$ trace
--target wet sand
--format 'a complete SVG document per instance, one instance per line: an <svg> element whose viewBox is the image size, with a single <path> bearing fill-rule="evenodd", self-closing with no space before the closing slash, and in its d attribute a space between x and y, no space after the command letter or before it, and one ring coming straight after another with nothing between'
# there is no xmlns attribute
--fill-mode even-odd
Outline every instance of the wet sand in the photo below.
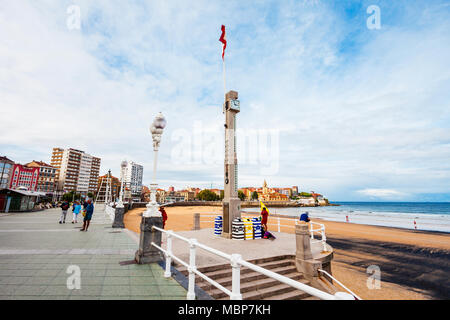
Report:
<svg viewBox="0 0 450 320"><path fill-rule="evenodd" d="M334 248L335 252L332 268L333 275L344 284L364 299L450 299L450 234L354 224L350 223L332 222L315 219L313 221L325 224L327 241ZM183 231L192 230L194 213L202 213L201 228L213 228L214 216L221 213L221 207L169 207L165 209L168 215L166 229L177 231ZM126 227L134 232L138 232L142 212L146 209L135 209L126 214L124 219ZM367 268L372 265L379 266L381 273L381 289L369 289L367 285L368 278L371 274L367 273ZM281 219L280 231L294 233L293 221ZM270 215L269 220L269 230L278 231L276 215ZM242 216L252 216L250 213Z"/></svg>

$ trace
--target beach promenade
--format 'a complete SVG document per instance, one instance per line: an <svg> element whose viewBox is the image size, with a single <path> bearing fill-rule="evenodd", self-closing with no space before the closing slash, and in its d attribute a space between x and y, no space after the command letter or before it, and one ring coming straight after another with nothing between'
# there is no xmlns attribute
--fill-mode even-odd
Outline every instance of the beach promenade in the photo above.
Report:
<svg viewBox="0 0 450 320"><path fill-rule="evenodd" d="M61 208L29 213L0 214L0 300L22 299L67 300L79 299L94 300L153 300L186 299L186 290L172 278L163 278L163 270L158 264L140 265L132 263L138 245L127 229L113 229L109 218L104 213L100 205L94 213L88 232L79 232L82 223L71 224L71 210L69 210L65 224L58 224Z"/></svg>

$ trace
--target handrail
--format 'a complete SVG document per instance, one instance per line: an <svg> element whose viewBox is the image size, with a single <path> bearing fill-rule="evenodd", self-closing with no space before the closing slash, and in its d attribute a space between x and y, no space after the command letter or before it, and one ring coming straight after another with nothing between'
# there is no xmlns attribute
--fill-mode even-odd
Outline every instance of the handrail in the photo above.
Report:
<svg viewBox="0 0 450 320"><path fill-rule="evenodd" d="M115 214L115 209L109 205L107 204L105 204L105 213L108 214L112 222L113 220L114 222Z"/></svg>
<svg viewBox="0 0 450 320"><path fill-rule="evenodd" d="M171 259L174 259L187 268L189 273L188 278L188 286L187 299L191 300L195 299L195 275L197 275L227 294L231 300L242 300L242 295L240 291L240 268L243 266L272 278L318 298L326 300L341 300L349 298L347 293L339 292L334 295L325 292L271 271L246 261L242 259L241 255L235 254L230 255L200 243L195 239L188 239L176 234L172 230L167 231L158 227L154 226L152 228L163 233L167 234L167 246L165 250L153 242L150 244L165 254L166 262L164 276L171 277ZM199 248L230 261L232 269L232 289L231 291L221 285L212 279L197 270L196 263L196 248ZM174 255L172 251L172 239L173 237L189 243L190 249L189 264L183 261Z"/></svg>
<svg viewBox="0 0 450 320"><path fill-rule="evenodd" d="M323 273L325 274L336 282L358 300L364 300L361 298L349 289L339 281L326 271L321 269L318 269L318 271Z"/></svg>

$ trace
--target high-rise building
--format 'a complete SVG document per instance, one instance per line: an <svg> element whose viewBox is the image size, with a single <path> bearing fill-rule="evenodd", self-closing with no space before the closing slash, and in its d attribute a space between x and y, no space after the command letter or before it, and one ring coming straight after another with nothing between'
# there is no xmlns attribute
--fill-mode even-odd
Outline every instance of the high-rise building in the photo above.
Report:
<svg viewBox="0 0 450 320"><path fill-rule="evenodd" d="M49 193L53 193L55 189L56 180L55 179L56 172L56 168L46 163L41 161L37 161L33 160L32 162L25 164L25 167L32 168L39 168L39 173L37 186L36 191L40 192Z"/></svg>
<svg viewBox="0 0 450 320"><path fill-rule="evenodd" d="M12 175L12 171L14 163L15 162L11 160L6 157L2 156L0 156L0 189L4 189L9 188L11 175Z"/></svg>
<svg viewBox="0 0 450 320"><path fill-rule="evenodd" d="M134 198L140 198L142 190L143 172L143 166L135 163L131 161L126 161L126 166L121 167L120 179L123 179L124 185L130 188L131 193Z"/></svg>
<svg viewBox="0 0 450 320"><path fill-rule="evenodd" d="M52 155L51 165L56 168L57 190L66 192L70 191L74 191L86 194L96 192L100 167L101 159L86 153L80 150L69 148L68 149L54 148Z"/></svg>

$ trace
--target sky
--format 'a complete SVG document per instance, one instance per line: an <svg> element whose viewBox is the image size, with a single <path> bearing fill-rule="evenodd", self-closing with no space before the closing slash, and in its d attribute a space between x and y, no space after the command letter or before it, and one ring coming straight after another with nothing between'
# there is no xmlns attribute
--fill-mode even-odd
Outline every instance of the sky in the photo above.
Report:
<svg viewBox="0 0 450 320"><path fill-rule="evenodd" d="M77 148L102 159L101 175L109 169L118 177L121 160L132 160L144 166L144 184L151 184L153 164L152 138L149 129L156 114L162 111L167 121L158 155L157 181L161 187L223 188L224 136L224 115L222 111L224 92L224 77L219 38L221 24L226 26L228 43L225 56L225 89L239 91L241 110L237 115L237 146L239 169L239 187L268 185L282 187L298 186L301 191L318 191L332 201L450 201L450 5L448 1L381 0L359 1L284 0L280 1L113 1L109 0L31 1L0 1L0 154L20 163L38 160L50 162L52 147Z"/></svg>

